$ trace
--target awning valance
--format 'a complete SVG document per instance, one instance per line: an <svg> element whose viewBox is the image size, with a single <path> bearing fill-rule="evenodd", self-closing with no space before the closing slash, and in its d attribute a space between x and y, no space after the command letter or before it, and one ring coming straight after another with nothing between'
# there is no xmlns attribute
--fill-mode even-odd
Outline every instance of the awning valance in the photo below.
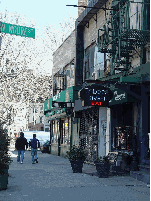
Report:
<svg viewBox="0 0 151 201"><path fill-rule="evenodd" d="M82 88L79 86L74 86L72 87L71 87L63 91L62 91L56 95L49 99L45 100L44 105L44 113L46 116L46 117L48 116L57 115L62 113L66 111L64 110L67 108L63 108L57 109L55 110L52 106L52 101L61 102L74 102L77 98L78 100L78 91Z"/></svg>

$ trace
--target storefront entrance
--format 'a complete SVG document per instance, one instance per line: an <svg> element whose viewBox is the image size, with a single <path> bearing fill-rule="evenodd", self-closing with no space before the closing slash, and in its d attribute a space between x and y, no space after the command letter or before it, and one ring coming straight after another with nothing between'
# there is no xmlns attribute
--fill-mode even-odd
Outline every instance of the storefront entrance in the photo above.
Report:
<svg viewBox="0 0 151 201"><path fill-rule="evenodd" d="M87 158L86 160L90 162L95 161L98 155L98 143L99 125L98 121L99 119L99 113L98 109L91 108L81 112L80 125L80 136L79 134L80 142L80 146L84 148L87 152Z"/></svg>
<svg viewBox="0 0 151 201"><path fill-rule="evenodd" d="M133 149L133 138L134 130L135 130L139 130L136 128L134 129L134 125L133 110L133 104L131 103L122 103L124 104L119 104L112 107L111 109L112 127L113 138L112 145L112 150L123 150L132 151Z"/></svg>

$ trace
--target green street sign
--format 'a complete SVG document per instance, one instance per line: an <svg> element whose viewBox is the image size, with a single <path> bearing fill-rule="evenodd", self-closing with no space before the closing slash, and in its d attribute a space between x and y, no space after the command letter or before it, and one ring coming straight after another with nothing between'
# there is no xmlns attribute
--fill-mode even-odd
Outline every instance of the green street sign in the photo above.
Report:
<svg viewBox="0 0 151 201"><path fill-rule="evenodd" d="M33 28L21 26L11 24L3 23L5 22L0 22L0 32L5 33L16 35L22 36L25 37L35 38L35 29Z"/></svg>

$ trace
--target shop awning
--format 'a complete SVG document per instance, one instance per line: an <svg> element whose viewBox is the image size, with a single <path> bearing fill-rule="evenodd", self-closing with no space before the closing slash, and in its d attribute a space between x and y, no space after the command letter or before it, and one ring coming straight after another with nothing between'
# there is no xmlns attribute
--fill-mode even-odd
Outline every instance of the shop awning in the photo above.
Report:
<svg viewBox="0 0 151 201"><path fill-rule="evenodd" d="M71 87L63 91L62 91L56 95L49 99L45 100L44 105L44 113L46 117L49 116L57 115L57 116L62 113L64 113L66 108L62 108L58 109L58 107L55 111L55 108L52 107L52 101L61 102L73 102L78 99L78 91L82 88L79 86L74 86L72 87Z"/></svg>
<svg viewBox="0 0 151 201"><path fill-rule="evenodd" d="M98 79L98 80L102 81L106 81L113 82L111 81L115 82L114 81L121 83L140 83L150 81L150 62L145 63L147 64L143 64L138 67L134 68L132 72L127 72L127 74L124 73L126 72L116 74L114 75L109 76Z"/></svg>
<svg viewBox="0 0 151 201"><path fill-rule="evenodd" d="M116 105L116 104L120 104L128 102L134 102L138 101L136 98L131 95L120 89L115 89L113 92L113 97L109 102L109 106Z"/></svg>

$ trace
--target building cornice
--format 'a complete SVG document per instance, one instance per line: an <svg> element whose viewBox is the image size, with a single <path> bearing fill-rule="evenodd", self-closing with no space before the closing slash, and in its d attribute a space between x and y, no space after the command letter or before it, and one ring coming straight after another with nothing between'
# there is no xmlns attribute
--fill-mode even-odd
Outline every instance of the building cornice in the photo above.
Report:
<svg viewBox="0 0 151 201"><path fill-rule="evenodd" d="M100 8L104 6L105 2L109 1L107 0L95 0L91 1L88 5L88 7L96 7L94 8L85 8L85 9L77 19L75 23L75 27L77 28L77 26L85 26L89 21L89 20L100 10L95 8Z"/></svg>

